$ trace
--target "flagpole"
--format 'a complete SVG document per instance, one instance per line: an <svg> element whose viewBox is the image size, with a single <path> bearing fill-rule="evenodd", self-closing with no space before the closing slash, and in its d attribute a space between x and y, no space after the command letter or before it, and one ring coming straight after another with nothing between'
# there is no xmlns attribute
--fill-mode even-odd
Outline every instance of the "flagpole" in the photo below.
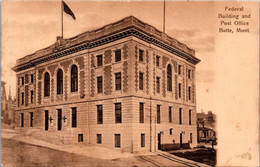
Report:
<svg viewBox="0 0 260 167"><path fill-rule="evenodd" d="M61 37L63 40L63 0L61 0Z"/></svg>
<svg viewBox="0 0 260 167"><path fill-rule="evenodd" d="M163 13L163 31L165 34L165 0L164 0L164 4Z"/></svg>

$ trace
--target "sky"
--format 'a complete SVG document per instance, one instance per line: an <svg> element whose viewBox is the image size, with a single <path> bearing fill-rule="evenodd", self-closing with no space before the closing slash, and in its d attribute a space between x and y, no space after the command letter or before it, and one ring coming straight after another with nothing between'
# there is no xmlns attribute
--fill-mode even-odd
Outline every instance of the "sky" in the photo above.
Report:
<svg viewBox="0 0 260 167"><path fill-rule="evenodd" d="M247 2L235 1L231 2L223 1L217 2L193 1L192 0L179 2L173 1L166 1L166 33L170 36L184 43L189 47L195 50L197 56L201 61L196 67L196 84L197 112L206 112L210 110L217 114L218 160L218 165L227 166L257 166L255 162L259 162L259 66L259 2ZM12 95L15 95L15 73L10 69L14 66L17 59L25 56L55 43L56 37L61 35L61 5L60 1L6 1L2 1L2 53L1 62L2 80L7 82L7 90L10 85L12 89ZM86 1L65 1L74 13L76 17L76 22L68 15L64 14L64 37L69 38L86 31L93 30L131 15L161 30L163 26L163 1L126 1L116 2ZM224 14L250 14L250 18L246 19L241 19L238 21L248 21L250 26L238 26L232 25L227 27L235 30L238 27L245 27L250 29L250 33L219 33L220 23L221 19L217 18L219 13ZM225 7L243 7L243 11L239 12L225 11ZM226 21L235 21L231 19L223 19Z"/></svg>
<svg viewBox="0 0 260 167"><path fill-rule="evenodd" d="M14 81L15 77L15 73L10 69L15 65L16 59L23 57L49 45L55 43L56 39L61 33L61 7L59 1L4 1L2 5L2 80L7 82L7 91L11 85L13 97L15 93L16 86ZM215 22L211 20L215 15L211 12L214 11L214 2L205 2L201 3L191 2L174 2L166 1L166 33L170 36L186 44L196 51L196 55L201 61L197 66L197 99L198 111L204 111L213 110L209 103L202 105L201 101L210 100L212 95L208 93L213 87L214 77L214 62L212 58L214 55L215 33ZM157 29L162 30L163 24L163 1L145 2L146 1L135 2L106 2L80 1L76 2L70 1L66 2L76 16L76 22L68 15L64 13L64 38L69 38L86 31L92 30L113 22L117 21L127 16L132 15L147 23L156 27Z"/></svg>

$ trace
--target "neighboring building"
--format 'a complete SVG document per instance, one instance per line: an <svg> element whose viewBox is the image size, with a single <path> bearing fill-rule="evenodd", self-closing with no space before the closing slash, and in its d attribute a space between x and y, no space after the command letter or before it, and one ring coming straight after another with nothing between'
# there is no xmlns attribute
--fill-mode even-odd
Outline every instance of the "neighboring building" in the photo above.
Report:
<svg viewBox="0 0 260 167"><path fill-rule="evenodd" d="M189 142L191 147L195 147L197 143L196 112L196 95L195 66L200 60L195 57L195 51L183 44L145 23L132 16L90 32L86 32L69 39L63 39L57 36L57 43L18 60L14 69L17 73L17 96L16 125L19 129L28 130L32 129L41 131L46 135L50 133L57 135L59 140L69 143L83 142L118 149L123 151L136 153L140 152L155 151L159 149L166 149L175 143L175 147L186 146Z"/></svg>
<svg viewBox="0 0 260 167"><path fill-rule="evenodd" d="M11 94L11 87L9 90L9 95L7 98L6 87L5 89L6 82L2 81L1 82L1 121L11 126L14 126L14 115L15 103L15 99L12 99Z"/></svg>
<svg viewBox="0 0 260 167"><path fill-rule="evenodd" d="M207 114L203 113L197 113L197 124L198 142L208 142L214 140L215 142L216 138L216 133L215 129L216 125L216 115L211 112L213 111L209 111Z"/></svg>

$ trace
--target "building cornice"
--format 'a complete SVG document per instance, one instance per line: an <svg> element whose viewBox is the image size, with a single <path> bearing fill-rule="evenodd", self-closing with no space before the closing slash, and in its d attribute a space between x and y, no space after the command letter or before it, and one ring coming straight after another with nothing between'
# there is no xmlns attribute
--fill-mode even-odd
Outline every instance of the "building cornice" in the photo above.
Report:
<svg viewBox="0 0 260 167"><path fill-rule="evenodd" d="M38 51L33 54L29 55L17 60L16 65L13 69L15 72L22 71L29 68L34 67L39 64L63 57L84 50L93 48L131 36L133 36L137 38L159 47L182 58L191 63L196 64L201 61L195 57L195 51L189 48L185 45L170 37L156 29L154 27L142 22L136 18L131 16L115 23L110 24L99 29L89 32L83 33L75 37L69 39L65 39L57 40L57 42L49 47L42 49Z"/></svg>

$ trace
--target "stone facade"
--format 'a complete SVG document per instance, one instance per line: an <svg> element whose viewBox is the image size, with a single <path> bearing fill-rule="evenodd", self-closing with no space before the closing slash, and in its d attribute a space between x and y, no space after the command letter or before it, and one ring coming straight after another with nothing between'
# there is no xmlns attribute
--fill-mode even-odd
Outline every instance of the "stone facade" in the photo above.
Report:
<svg viewBox="0 0 260 167"><path fill-rule="evenodd" d="M17 108L15 112L16 128L23 130L44 133L46 138L51 134L48 140L57 140L63 143L75 143L81 141L88 143L135 153L153 151L166 148L170 145L184 145L188 143L192 147L197 145L196 119L196 93L195 66L200 60L196 58L194 50L161 32L153 27L131 16L100 29L85 33L70 39L62 39L60 48L56 44L18 60L16 65L13 69L17 72ZM72 92L72 66L77 66L77 90ZM62 82L62 93L57 95L58 83L57 74L59 69L63 71ZM44 76L47 72L50 76L49 87L50 93L48 97L44 95L46 81ZM167 84L169 79L167 68L169 65L172 69L171 76L172 89L168 90ZM117 122L116 104L121 104L120 116L121 122ZM76 108L76 128L73 124L73 112ZM98 114L97 107L102 105L102 118ZM34 78L33 84L26 80L32 74ZM120 147L114 137L120 134ZM119 50L121 54L120 61L116 55ZM142 103L144 107L142 116L140 109ZM143 53L143 59L139 58L141 49ZM25 83L21 84L22 77L26 78ZM120 79L116 79L115 74L120 74ZM101 134L101 143L96 141ZM160 85L156 81L156 77L160 78ZM32 103L30 91L33 91L33 99ZM102 59L98 59L98 55L102 55ZM158 116L158 106L160 106L160 112ZM180 64L181 72L177 71ZM30 112L34 113L32 120ZM23 100L22 96L25 91L25 95ZM140 122L141 116L144 120ZM156 64L159 59L159 66ZM159 86L160 91L156 92Z"/></svg>

